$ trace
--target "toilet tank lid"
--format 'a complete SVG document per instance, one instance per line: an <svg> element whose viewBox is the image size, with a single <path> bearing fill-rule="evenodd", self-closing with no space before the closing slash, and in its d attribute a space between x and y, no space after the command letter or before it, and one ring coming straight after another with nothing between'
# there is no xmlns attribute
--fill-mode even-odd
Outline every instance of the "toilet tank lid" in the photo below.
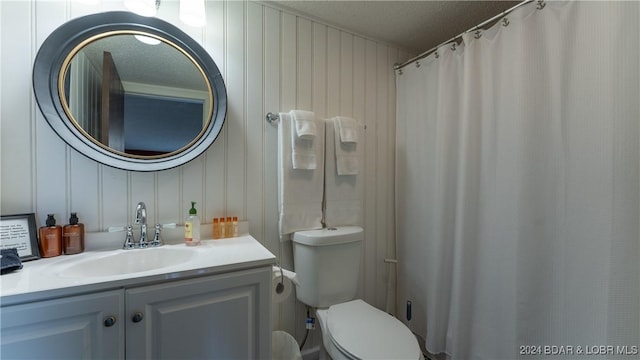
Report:
<svg viewBox="0 0 640 360"><path fill-rule="evenodd" d="M293 236L293 242L313 246L322 246L355 242L363 240L363 229L358 226L340 226L338 227L333 227L314 230L310 230L295 232Z"/></svg>

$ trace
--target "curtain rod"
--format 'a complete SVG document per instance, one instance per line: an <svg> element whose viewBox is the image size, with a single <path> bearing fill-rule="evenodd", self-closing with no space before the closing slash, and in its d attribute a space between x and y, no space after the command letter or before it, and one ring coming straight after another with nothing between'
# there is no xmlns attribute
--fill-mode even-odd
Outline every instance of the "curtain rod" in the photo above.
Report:
<svg viewBox="0 0 640 360"><path fill-rule="evenodd" d="M544 0L524 0L524 1L514 6L491 18L475 26L468 30L461 33L442 43L400 64L394 65L394 70L400 69L416 61L426 57L435 51L442 46L455 40L462 37L464 34L481 29L484 26L500 18L505 16L513 11L518 8L526 4L536 1L538 2L538 8L541 9L545 6Z"/></svg>

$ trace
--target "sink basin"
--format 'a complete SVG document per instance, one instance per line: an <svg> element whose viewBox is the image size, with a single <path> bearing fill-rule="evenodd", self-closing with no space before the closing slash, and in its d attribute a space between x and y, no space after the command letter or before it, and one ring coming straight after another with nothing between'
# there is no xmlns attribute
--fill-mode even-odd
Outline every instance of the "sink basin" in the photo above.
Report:
<svg viewBox="0 0 640 360"><path fill-rule="evenodd" d="M127 250L119 250L100 257L96 257L76 262L60 270L57 274L62 277L90 277L113 276L136 273L165 268L184 263L188 261L195 256L195 252L188 249L161 247L156 248L137 249Z"/></svg>

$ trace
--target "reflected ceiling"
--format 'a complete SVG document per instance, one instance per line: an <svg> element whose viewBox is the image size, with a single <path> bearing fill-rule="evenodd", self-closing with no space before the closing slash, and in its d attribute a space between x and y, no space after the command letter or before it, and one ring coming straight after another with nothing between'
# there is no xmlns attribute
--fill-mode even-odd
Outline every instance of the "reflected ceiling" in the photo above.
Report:
<svg viewBox="0 0 640 360"><path fill-rule="evenodd" d="M103 49L108 49L113 58L121 77L129 82L142 83L152 85L207 91L206 86L200 73L194 70L194 66L191 62L186 60L185 55L166 43L154 45L145 44L132 36L115 36L103 37L98 41L84 47L83 52L96 64L102 64Z"/></svg>

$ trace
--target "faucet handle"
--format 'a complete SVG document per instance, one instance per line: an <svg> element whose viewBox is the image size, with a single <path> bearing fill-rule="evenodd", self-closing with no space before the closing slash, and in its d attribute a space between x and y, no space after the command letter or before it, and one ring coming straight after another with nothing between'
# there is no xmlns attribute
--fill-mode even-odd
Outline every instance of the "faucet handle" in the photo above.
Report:
<svg viewBox="0 0 640 360"><path fill-rule="evenodd" d="M126 232L127 230L125 242L123 246L123 249L133 249L135 246L135 244L133 240L133 236L132 225L131 227L130 225L126 227Z"/></svg>
<svg viewBox="0 0 640 360"><path fill-rule="evenodd" d="M160 224L156 224L155 227L154 237L152 241L148 244L151 246L158 246L162 245L161 239L160 237L160 233L162 225Z"/></svg>
<svg viewBox="0 0 640 360"><path fill-rule="evenodd" d="M156 224L155 227L154 237L152 241L148 244L151 246L158 246L162 245L161 234L161 229L164 228L176 228L176 224L174 223L168 223L166 224Z"/></svg>

